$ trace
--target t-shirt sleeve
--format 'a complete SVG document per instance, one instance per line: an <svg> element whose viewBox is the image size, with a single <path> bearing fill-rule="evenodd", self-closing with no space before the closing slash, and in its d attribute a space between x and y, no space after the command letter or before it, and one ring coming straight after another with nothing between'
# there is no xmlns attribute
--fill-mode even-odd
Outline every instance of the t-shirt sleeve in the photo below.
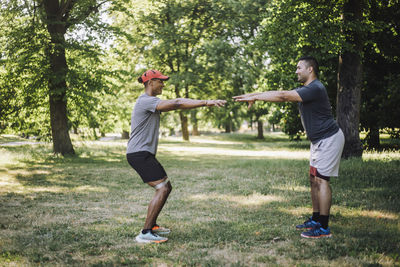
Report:
<svg viewBox="0 0 400 267"><path fill-rule="evenodd" d="M307 102L312 101L318 98L320 93L320 91L318 87L316 86L303 86L296 89L295 89L301 98L302 100L302 102Z"/></svg>
<svg viewBox="0 0 400 267"><path fill-rule="evenodd" d="M142 106L144 110L149 111L153 113L156 111L157 104L158 105L161 101L161 99L157 97L151 96L146 96L141 99L141 106Z"/></svg>

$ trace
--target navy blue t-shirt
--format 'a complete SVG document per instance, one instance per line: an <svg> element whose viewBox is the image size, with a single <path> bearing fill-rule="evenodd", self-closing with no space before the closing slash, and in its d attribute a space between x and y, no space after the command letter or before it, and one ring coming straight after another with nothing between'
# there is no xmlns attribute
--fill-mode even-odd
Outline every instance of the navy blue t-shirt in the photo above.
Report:
<svg viewBox="0 0 400 267"><path fill-rule="evenodd" d="M331 107L326 89L322 83L317 78L309 84L295 89L303 101L298 103L300 113L303 126L309 139L313 143L315 143L322 139L328 138L334 134L340 129L333 117Z"/></svg>

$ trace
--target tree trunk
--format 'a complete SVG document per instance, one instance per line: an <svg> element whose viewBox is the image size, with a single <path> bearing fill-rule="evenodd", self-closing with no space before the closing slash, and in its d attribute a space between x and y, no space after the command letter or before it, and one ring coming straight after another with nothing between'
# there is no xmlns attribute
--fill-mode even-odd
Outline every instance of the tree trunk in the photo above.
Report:
<svg viewBox="0 0 400 267"><path fill-rule="evenodd" d="M121 138L124 139L129 139L129 132L124 130L123 130L121 134Z"/></svg>
<svg viewBox="0 0 400 267"><path fill-rule="evenodd" d="M189 141L188 121L188 117L187 116L183 110L180 110L179 112L181 124L182 136L183 140L188 141Z"/></svg>
<svg viewBox="0 0 400 267"><path fill-rule="evenodd" d="M188 119L188 118L184 110L179 110L179 114L180 118L182 135L183 140L188 141L189 141ZM179 85L175 85L174 87L176 98L180 98ZM184 96L185 94L185 98L189 98L189 95L188 88L186 85Z"/></svg>
<svg viewBox="0 0 400 267"><path fill-rule="evenodd" d="M264 139L263 130L263 121L259 119L258 121L257 119L257 130L258 132L257 139Z"/></svg>
<svg viewBox="0 0 400 267"><path fill-rule="evenodd" d="M195 136L199 136L198 124L197 120L193 125L192 135Z"/></svg>
<svg viewBox="0 0 400 267"><path fill-rule="evenodd" d="M62 155L69 154L75 154L68 131L67 106L67 101L66 94L67 90L66 77L68 70L65 54L65 39L64 35L66 31L65 23L60 19L62 18L59 3L59 1L44 0L44 5L47 17L47 28L51 38L49 52L50 65L49 90L50 114L50 119L52 131L53 143L53 149L56 154L61 153Z"/></svg>
<svg viewBox="0 0 400 267"><path fill-rule="evenodd" d="M370 150L372 148L379 149L380 147L380 142L379 131L379 127L372 127L374 128L370 128L365 139L367 146Z"/></svg>
<svg viewBox="0 0 400 267"><path fill-rule="evenodd" d="M191 112L191 116L190 116L193 127L192 134L194 136L199 136L198 123L197 115L197 111L194 109L192 109Z"/></svg>
<svg viewBox="0 0 400 267"><path fill-rule="evenodd" d="M345 33L347 37L346 42L351 48L343 51L339 58L338 82L337 101L337 120L340 127L343 130L345 138L345 144L342 157L346 158L351 157L362 157L362 147L359 135L360 109L361 90L362 80L362 64L361 60L362 44L360 30L353 26L349 26L349 28ZM359 22L362 18L362 5L361 0L350 0L344 4L344 11L343 20L345 25Z"/></svg>
<svg viewBox="0 0 400 267"><path fill-rule="evenodd" d="M51 126L53 141L53 150L55 154L61 153L62 155L71 154L75 153L72 145L70 137L68 131L67 118L67 114L66 102L58 97L53 96L55 95L50 94L50 112Z"/></svg>
<svg viewBox="0 0 400 267"><path fill-rule="evenodd" d="M225 122L225 133L231 133L232 131L232 123L230 119L229 120Z"/></svg>
<svg viewBox="0 0 400 267"><path fill-rule="evenodd" d="M92 128L93 136L94 136L94 140L98 140L97 131L96 133L96 128Z"/></svg>

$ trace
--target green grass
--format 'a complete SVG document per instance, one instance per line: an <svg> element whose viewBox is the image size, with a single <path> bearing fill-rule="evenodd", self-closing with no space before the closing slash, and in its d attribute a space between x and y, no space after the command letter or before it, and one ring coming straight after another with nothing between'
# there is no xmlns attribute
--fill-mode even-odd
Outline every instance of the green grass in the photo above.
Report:
<svg viewBox="0 0 400 267"><path fill-rule="evenodd" d="M400 152L393 151L364 153L363 159L342 160L340 178L332 179L333 201L330 224L334 238L322 240L303 240L294 228L295 224L302 222L311 212L308 178L307 180L309 145L307 141L291 142L282 134L271 134L263 141L256 141L252 135L222 134L191 138L191 143L183 142L178 138L162 138L157 155L171 179L173 190L158 222L173 229L168 242L160 245L140 245L133 241L143 224L148 203L154 193L129 166L125 158L126 141L95 142L75 141L76 157L54 157L51 152L51 145L0 147L0 266L52 266L56 265L95 266L147 265L152 266L385 266L400 265Z"/></svg>

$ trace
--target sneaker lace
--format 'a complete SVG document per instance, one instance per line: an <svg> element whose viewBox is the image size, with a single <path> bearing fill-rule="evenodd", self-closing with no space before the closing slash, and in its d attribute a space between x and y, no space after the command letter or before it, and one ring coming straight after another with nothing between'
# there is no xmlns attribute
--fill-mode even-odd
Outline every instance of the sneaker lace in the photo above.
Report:
<svg viewBox="0 0 400 267"><path fill-rule="evenodd" d="M312 221L312 217L308 217L308 219L303 223L306 224Z"/></svg>

